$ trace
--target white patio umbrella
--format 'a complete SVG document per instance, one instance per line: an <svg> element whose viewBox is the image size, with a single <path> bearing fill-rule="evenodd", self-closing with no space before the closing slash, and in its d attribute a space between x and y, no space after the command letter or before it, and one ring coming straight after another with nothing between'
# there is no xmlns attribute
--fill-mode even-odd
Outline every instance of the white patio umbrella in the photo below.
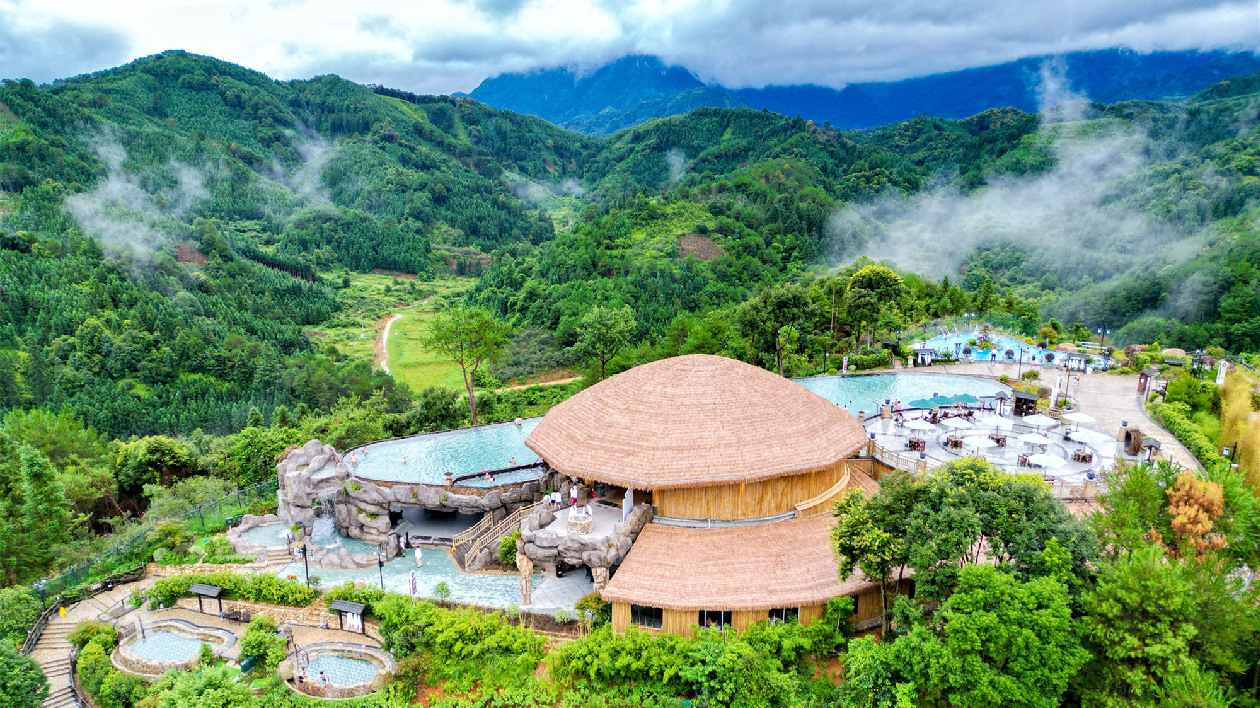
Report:
<svg viewBox="0 0 1260 708"><path fill-rule="evenodd" d="M1026 443L1036 445L1049 445L1052 441L1047 437L1038 433L1027 433L1022 435L1018 436L1019 440Z"/></svg>
<svg viewBox="0 0 1260 708"><path fill-rule="evenodd" d="M1063 465L1065 461L1062 458L1055 455L1044 453L1039 453L1027 457L1030 463L1044 467L1057 467Z"/></svg>
<svg viewBox="0 0 1260 708"><path fill-rule="evenodd" d="M1037 428L1050 427L1060 424L1054 419L1042 414L1036 414L1032 416L1025 417L1021 420L1025 424Z"/></svg>
<svg viewBox="0 0 1260 708"><path fill-rule="evenodd" d="M1090 423L1095 422L1095 418L1082 412L1073 412L1062 415L1062 419L1075 423Z"/></svg>
<svg viewBox="0 0 1260 708"><path fill-rule="evenodd" d="M921 419L913 419L906 423L905 427L914 430L922 431L935 430L936 426L928 421Z"/></svg>
<svg viewBox="0 0 1260 708"><path fill-rule="evenodd" d="M1093 445L1099 445L1115 441L1115 437L1090 429L1080 429L1072 433L1073 440Z"/></svg>
<svg viewBox="0 0 1260 708"><path fill-rule="evenodd" d="M1007 418L995 415L980 421L979 424L982 427L989 427L1004 430L1010 430L1014 427L1014 422Z"/></svg>
<svg viewBox="0 0 1260 708"><path fill-rule="evenodd" d="M963 446L980 450L996 447L997 443L987 437L981 436L972 436L963 439Z"/></svg>
<svg viewBox="0 0 1260 708"><path fill-rule="evenodd" d="M946 427L954 429L963 429L972 427L972 424L961 418L954 417L952 418L946 418L942 420L940 424Z"/></svg>

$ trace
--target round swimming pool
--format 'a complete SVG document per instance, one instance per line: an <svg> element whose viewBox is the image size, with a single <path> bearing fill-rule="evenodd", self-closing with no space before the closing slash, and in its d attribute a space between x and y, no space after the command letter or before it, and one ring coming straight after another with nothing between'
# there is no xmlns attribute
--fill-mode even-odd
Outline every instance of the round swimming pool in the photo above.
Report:
<svg viewBox="0 0 1260 708"><path fill-rule="evenodd" d="M542 419L537 417L524 420L520 426L510 422L424 435L375 443L348 452L343 458L353 475L369 479L397 482L442 485L448 473L455 477L511 467L537 462L539 457L525 445L524 441ZM538 469L528 469L507 473L495 474L493 483L479 477L459 482L467 486L487 486L526 481L538 478Z"/></svg>
<svg viewBox="0 0 1260 708"><path fill-rule="evenodd" d="M327 698L339 698L365 694L372 691L379 675L394 671L394 662L388 654L373 646L338 642L312 644L302 648L292 657L295 667L294 687L301 692Z"/></svg>
<svg viewBox="0 0 1260 708"><path fill-rule="evenodd" d="M913 400L925 398L935 395L950 396L969 394L979 398L1010 391L1009 387L996 381L975 377L940 374L916 373L898 373L849 376L822 376L798 380L800 384L856 415L860 411L866 411L868 415L876 414L885 400L894 401L900 400L904 406Z"/></svg>

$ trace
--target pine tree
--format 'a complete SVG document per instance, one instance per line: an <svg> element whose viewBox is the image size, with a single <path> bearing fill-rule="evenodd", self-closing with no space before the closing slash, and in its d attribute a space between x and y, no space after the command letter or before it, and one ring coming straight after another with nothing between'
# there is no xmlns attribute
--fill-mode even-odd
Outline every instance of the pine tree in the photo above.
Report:
<svg viewBox="0 0 1260 708"><path fill-rule="evenodd" d="M259 428L264 427L265 423L262 412L255 406L251 406L246 423L246 427L252 427Z"/></svg>
<svg viewBox="0 0 1260 708"><path fill-rule="evenodd" d="M27 356L23 370L23 378L28 392L35 406L43 405L52 394L53 390L52 370L43 346L33 340L27 350Z"/></svg>
<svg viewBox="0 0 1260 708"><path fill-rule="evenodd" d="M72 505L65 495L63 487L56 479L56 470L46 456L30 446L24 446L20 454L23 498L21 507L22 527L21 533L22 563L28 570L41 571L52 563L55 547L66 539L73 518Z"/></svg>

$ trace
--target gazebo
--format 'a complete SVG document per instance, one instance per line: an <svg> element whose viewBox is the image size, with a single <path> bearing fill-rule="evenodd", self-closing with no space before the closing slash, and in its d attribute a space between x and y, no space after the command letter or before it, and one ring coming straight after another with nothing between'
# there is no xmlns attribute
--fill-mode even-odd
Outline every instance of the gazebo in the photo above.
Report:
<svg viewBox="0 0 1260 708"><path fill-rule="evenodd" d="M201 583L194 583L190 585L189 591L197 596L198 602L198 612L204 614L203 604L203 598L217 599L219 614L223 615L222 594L222 587Z"/></svg>

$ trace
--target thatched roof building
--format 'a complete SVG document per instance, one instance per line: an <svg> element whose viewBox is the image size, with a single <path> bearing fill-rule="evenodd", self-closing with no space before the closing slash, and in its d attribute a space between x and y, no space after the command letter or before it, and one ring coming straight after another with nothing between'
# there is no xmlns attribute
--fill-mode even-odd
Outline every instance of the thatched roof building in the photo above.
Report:
<svg viewBox="0 0 1260 708"><path fill-rule="evenodd" d="M831 544L832 516L816 515L788 521L751 526L708 529L691 529L652 524L647 526L637 540L632 551L602 593L604 600L679 610L706 608L740 611L823 605L834 597L854 594L876 585L857 575L847 580L839 579L837 558Z"/></svg>
<svg viewBox="0 0 1260 708"><path fill-rule="evenodd" d="M863 447L867 438L861 423L845 411L798 384L766 370L739 361L711 355L688 355L648 363L604 380L553 408L525 442L554 468L572 476L642 490L682 488L752 482L831 469Z"/></svg>
<svg viewBox="0 0 1260 708"><path fill-rule="evenodd" d="M640 532L602 593L613 605L613 626L620 632L633 624L648 629L688 635L695 626L732 626L741 629L761 620L796 618L805 623L823 616L826 602L840 595L858 596L857 625L880 616L878 587L859 579L841 580L831 545L832 504L850 490L878 494L878 484L848 460L866 447L868 438L861 423L844 410L798 384L763 369L722 357L694 354L649 363L608 378L553 408L525 442L553 468L594 488L595 494L621 500L622 508L651 503L655 519Z"/></svg>

